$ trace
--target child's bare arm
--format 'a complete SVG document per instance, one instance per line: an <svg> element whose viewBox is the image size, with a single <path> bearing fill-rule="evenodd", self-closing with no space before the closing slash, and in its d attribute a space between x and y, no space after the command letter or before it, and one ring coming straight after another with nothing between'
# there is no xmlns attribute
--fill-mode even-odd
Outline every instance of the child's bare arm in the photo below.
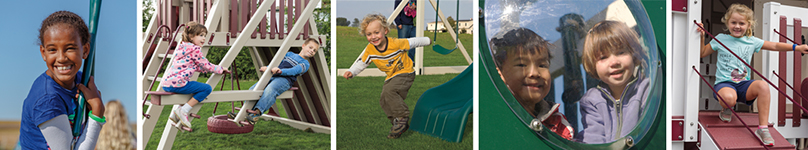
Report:
<svg viewBox="0 0 808 150"><path fill-rule="evenodd" d="M774 51L793 51L803 53L808 53L808 45L803 44L803 45L794 46L793 44L783 43L776 42L764 41L764 43L762 47L762 49Z"/></svg>

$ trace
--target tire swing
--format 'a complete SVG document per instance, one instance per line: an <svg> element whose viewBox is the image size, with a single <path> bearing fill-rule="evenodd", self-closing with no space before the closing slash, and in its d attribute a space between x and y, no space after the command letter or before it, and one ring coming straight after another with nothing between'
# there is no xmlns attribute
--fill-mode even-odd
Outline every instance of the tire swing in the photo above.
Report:
<svg viewBox="0 0 808 150"><path fill-rule="evenodd" d="M242 121L238 123L233 122L230 116L235 119L235 111L234 102L230 102L231 104L231 111L226 115L215 115L217 107L219 103L217 102L214 108L213 115L207 119L207 127L208 131L215 133L226 134L239 134L252 132L254 128L254 125L249 123L246 121ZM234 76L238 76L236 74L237 69L234 64L230 66L233 68L233 72L230 76L231 86L231 91L233 88ZM237 89L241 91L238 77L235 77L235 82L237 85ZM220 87L220 91L223 89L224 85L223 83ZM243 101L242 106L243 108ZM227 76L227 74L224 75Z"/></svg>
<svg viewBox="0 0 808 150"><path fill-rule="evenodd" d="M452 49L448 49L441 46L437 44L434 44L432 47L433 51L443 55L446 55L454 51L454 50L458 49L457 43L459 42L459 36L460 36L458 32L459 25L459 21L455 20L455 24L456 24L454 31L457 34L455 38L455 47ZM441 10L440 9L439 4L440 0L437 0L436 5L437 5L436 9L435 22L437 23L439 17L437 12ZM432 43L436 43L437 41L437 30L438 24L435 25L433 42ZM459 0L457 2L456 13L455 17L459 17Z"/></svg>

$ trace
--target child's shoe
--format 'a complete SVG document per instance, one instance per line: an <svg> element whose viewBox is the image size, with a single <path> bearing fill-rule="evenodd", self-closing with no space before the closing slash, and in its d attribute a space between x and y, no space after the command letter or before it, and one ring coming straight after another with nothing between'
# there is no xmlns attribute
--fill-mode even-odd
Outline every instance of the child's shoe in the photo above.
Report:
<svg viewBox="0 0 808 150"><path fill-rule="evenodd" d="M177 123L181 122L180 121L179 117L176 117L178 116L174 114L176 113L171 112L173 113L170 113L169 119L174 122ZM180 105L174 105L174 110L181 109L178 107L176 107Z"/></svg>
<svg viewBox="0 0 808 150"><path fill-rule="evenodd" d="M400 137L408 128L408 118L403 117L399 117L394 119L392 128L391 129L390 134L386 137L389 139L395 139Z"/></svg>
<svg viewBox="0 0 808 150"><path fill-rule="evenodd" d="M251 109L247 109L246 111L251 114L261 115L262 112L261 112L257 110Z"/></svg>
<svg viewBox="0 0 808 150"><path fill-rule="evenodd" d="M773 146L774 144L774 139L772 138L768 128L764 128L756 130L755 135L762 141L764 145L769 146Z"/></svg>
<svg viewBox="0 0 808 150"><path fill-rule="evenodd" d="M190 123L188 118L188 114L187 114L180 109L174 109L173 113L175 116L179 118L181 124L186 126L187 127L191 128L191 123Z"/></svg>
<svg viewBox="0 0 808 150"><path fill-rule="evenodd" d="M724 108L724 110L723 108L719 114L719 118L723 121L726 122L730 122L732 117L732 113L730 109L731 108Z"/></svg>
<svg viewBox="0 0 808 150"><path fill-rule="evenodd" d="M255 124L260 116L252 114L248 114L247 118L246 116L246 121L247 121L251 124Z"/></svg>

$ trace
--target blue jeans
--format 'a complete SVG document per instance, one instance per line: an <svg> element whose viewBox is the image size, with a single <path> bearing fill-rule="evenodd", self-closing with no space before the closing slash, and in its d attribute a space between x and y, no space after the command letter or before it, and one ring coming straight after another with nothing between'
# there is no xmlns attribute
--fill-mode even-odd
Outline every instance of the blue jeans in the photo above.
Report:
<svg viewBox="0 0 808 150"><path fill-rule="evenodd" d="M207 98L207 96L211 93L212 89L210 85L203 83L195 81L189 81L185 86L177 88L173 87L163 87L164 91L182 94L194 94L193 98L200 102Z"/></svg>
<svg viewBox="0 0 808 150"><path fill-rule="evenodd" d="M259 100L256 104L253 109L258 109L262 113L267 110L276 103L276 98L282 93L290 89L292 84L289 79L285 78L277 77L272 77L263 92ZM257 84L256 82L250 89L251 90L255 88Z"/></svg>
<svg viewBox="0 0 808 150"><path fill-rule="evenodd" d="M414 25L402 25L402 29L398 29L398 38L408 38L415 37L416 35L415 29L416 29ZM413 60L413 64L414 64L415 56L415 50L416 49L412 48L408 51L408 56Z"/></svg>

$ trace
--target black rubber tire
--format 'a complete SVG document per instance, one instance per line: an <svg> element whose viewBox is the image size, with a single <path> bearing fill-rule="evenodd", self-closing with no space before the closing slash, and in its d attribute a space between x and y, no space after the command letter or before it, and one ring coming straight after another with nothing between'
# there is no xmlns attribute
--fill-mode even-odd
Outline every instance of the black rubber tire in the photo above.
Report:
<svg viewBox="0 0 808 150"><path fill-rule="evenodd" d="M242 126L240 126L236 123L229 121L227 115L215 115L217 116L212 116L208 118L207 125L207 129L211 132L225 134L237 134L248 133L252 131L253 131L254 126L250 124Z"/></svg>

